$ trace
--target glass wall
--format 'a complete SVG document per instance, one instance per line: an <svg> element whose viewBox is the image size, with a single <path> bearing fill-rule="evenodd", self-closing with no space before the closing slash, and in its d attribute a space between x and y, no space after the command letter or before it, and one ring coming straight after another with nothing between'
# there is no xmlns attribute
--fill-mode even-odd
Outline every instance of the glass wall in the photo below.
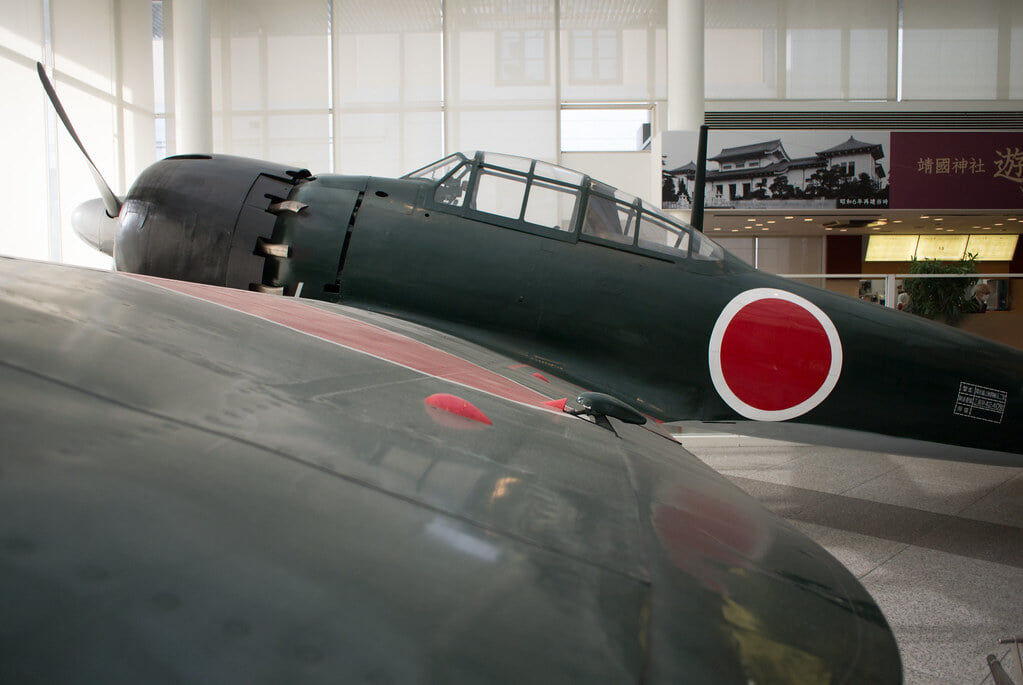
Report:
<svg viewBox="0 0 1023 685"><path fill-rule="evenodd" d="M853 2L810 0L705 0L706 90L708 99L733 100L987 100L1020 99L1023 88L1023 4L1015 0L857 0ZM903 30L899 32L900 10Z"/></svg>
<svg viewBox="0 0 1023 685"><path fill-rule="evenodd" d="M783 275L802 274L821 274L824 270L824 241L823 237L785 236L754 236L732 237L723 234L711 233L713 240L730 252L757 268L771 273Z"/></svg>
<svg viewBox="0 0 1023 685"><path fill-rule="evenodd" d="M972 0L968 3L952 0L902 0L904 9L903 94L904 99L969 99L990 100L1007 95L1007 88L1001 87L999 81L1011 76L1012 63L1000 64L1000 42L1011 40L1011 32L1020 27L1019 3L1000 0Z"/></svg>
<svg viewBox="0 0 1023 685"><path fill-rule="evenodd" d="M894 95L895 76L889 59L897 40L898 0L859 0L855 2L822 2L814 0L706 0L706 91L709 99L795 99L884 100Z"/></svg>
<svg viewBox="0 0 1023 685"><path fill-rule="evenodd" d="M340 173L394 174L409 171L443 156L443 33L442 4L433 0L384 1L371 3L333 1L332 26L334 30L335 140L335 169Z"/></svg>
<svg viewBox="0 0 1023 685"><path fill-rule="evenodd" d="M279 3L262 0L220 0L211 4L211 60L214 121L214 149L242 156L273 160L320 170L329 170L331 162L329 142L331 134L330 42L328 28L328 5L322 0L291 0L285 12Z"/></svg>
<svg viewBox="0 0 1023 685"><path fill-rule="evenodd" d="M88 247L71 231L70 218L75 206L98 195L85 160L52 112L36 74L36 61L43 62L88 152L115 191L123 194L127 184L155 158L152 43L152 9L150 3L120 3L115 0L0 0L0 78L5 90L0 102L0 123L4 132L0 139L0 182L17 195L5 208L5 220L0 225L0 254L109 267L112 260Z"/></svg>
<svg viewBox="0 0 1023 685"><path fill-rule="evenodd" d="M602 0L561 0L560 7L561 100L566 103L623 102L651 102L666 98L666 4L656 0L639 0L627 4L606 2Z"/></svg>
<svg viewBox="0 0 1023 685"><path fill-rule="evenodd" d="M0 250L3 254L22 257L60 259L59 232L45 230L50 220L51 203L47 180L51 162L46 153L48 146L47 116L41 91L34 69L34 61L42 58L44 39L42 1L0 0L0 83L4 83L4 96L0 98L0 121L5 132L0 139L2 158L7 161L0 165L0 181L6 189L18 189L18 201L11 211L5 208L5 221L0 222ZM19 135L9 135L10 131L17 131Z"/></svg>
<svg viewBox="0 0 1023 685"><path fill-rule="evenodd" d="M489 149L552 161L557 160L557 107L555 32L555 0L537 0L513 3L500 0L445 0L444 5L445 147L449 150Z"/></svg>
<svg viewBox="0 0 1023 685"><path fill-rule="evenodd" d="M320 171L399 175L455 150L482 148L560 161L566 151L607 150L641 144L660 119L649 114L665 104L667 68L666 0L617 3L596 0L296 0L285 5L267 0L210 0L215 151L271 159ZM173 11L173 0L0 0L0 74L6 91L0 109L5 135L3 180L20 194L0 234L3 253L54 259L95 260L70 231L69 214L79 201L96 196L88 171L50 113L34 73L36 60L46 64L94 160L119 194L152 159L178 151L173 141L172 36L163 40ZM874 101L896 109L901 101L938 101L1004 103L1023 96L1023 2L1011 0L705 0L707 110L740 100L742 108L770 111L791 100ZM612 137L590 134L592 129L622 128Z"/></svg>
<svg viewBox="0 0 1023 685"><path fill-rule="evenodd" d="M666 95L666 6L662 0L648 0L623 6L598 0L510 2L491 0L379 0L373 3L311 0L291 4L282 18L278 4L263 0L214 0L213 7L213 61L217 149L235 154L271 158L278 147L287 161L317 169L353 173L399 175L455 150L497 149L556 162L562 149L639 149L649 132L651 108ZM599 127L615 135L593 136L572 109L562 118L561 106L582 107L604 120L621 121L621 125ZM568 148L558 136L566 120L571 130Z"/></svg>
<svg viewBox="0 0 1023 685"><path fill-rule="evenodd" d="M502 0L300 0L282 14L270 0L209 0L214 10L214 64L218 114L217 141L224 151L285 160L320 170L397 175L458 149L496 149L558 162L563 151L639 149L657 120L648 113L666 98L666 1L642 0L625 4L593 0L509 2ZM705 60L707 107L713 110L715 101L754 100L758 109L770 109L775 101L808 100L896 102L901 100L1005 100L1023 94L1023 3L1007 0L979 0L966 6L955 0L705 0Z"/></svg>

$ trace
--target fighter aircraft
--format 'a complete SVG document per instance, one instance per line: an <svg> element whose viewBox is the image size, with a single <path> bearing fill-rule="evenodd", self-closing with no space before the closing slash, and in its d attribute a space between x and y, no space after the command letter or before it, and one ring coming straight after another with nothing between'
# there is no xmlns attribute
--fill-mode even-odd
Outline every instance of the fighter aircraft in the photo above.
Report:
<svg viewBox="0 0 1023 685"><path fill-rule="evenodd" d="M7 682L900 682L896 644L876 604L837 561L686 452L628 405L658 419L748 420L760 425L847 430L968 445L987 459L1018 453L1019 362L1004 349L754 272L697 232L590 178L542 162L480 153L452 156L400 180L322 176L265 163L218 156L175 157L149 167L121 201L99 177L110 221L79 215L76 228L115 255L120 274L0 259L0 367L5 445L0 463L4 619L0 623L0 680ZM962 378L951 400L965 437L926 432L924 413L885 420L871 407L845 404L885 396L884 373L919 384L903 388L906 407L942 408L949 378ZM941 371L956 344L977 358ZM899 337L901 356L876 345ZM990 424L986 443L972 422ZM935 376L915 377L925 363Z"/></svg>
<svg viewBox="0 0 1023 685"><path fill-rule="evenodd" d="M459 336L609 396L660 421L708 423L743 434L967 461L1017 465L1023 463L1023 353L933 322L755 270L699 232L635 198L586 175L544 162L499 153L454 154L399 179L313 174L306 170L224 155L180 155L157 162L140 175L121 202L92 165L103 198L76 218L76 229L89 243L113 255L117 270L334 302L391 314ZM39 76L70 133L89 158L41 67Z"/></svg>

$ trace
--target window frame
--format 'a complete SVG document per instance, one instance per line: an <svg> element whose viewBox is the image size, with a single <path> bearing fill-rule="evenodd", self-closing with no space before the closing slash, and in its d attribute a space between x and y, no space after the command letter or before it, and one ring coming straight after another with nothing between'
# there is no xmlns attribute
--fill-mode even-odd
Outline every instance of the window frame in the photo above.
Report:
<svg viewBox="0 0 1023 685"><path fill-rule="evenodd" d="M623 48L622 31L618 29L593 28L568 29L569 49L568 53L569 69L569 84L574 85L598 86L619 85L623 82ZM600 61L608 58L601 54L601 37L613 38L614 47L615 75L603 78L600 74ZM592 70L592 75L588 77L581 76L578 70L578 64L586 60L577 59L577 51L580 47L581 41L586 39L590 41L588 60Z"/></svg>
<svg viewBox="0 0 1023 685"><path fill-rule="evenodd" d="M542 29L509 29L496 32L497 38L494 42L495 46L495 85L502 87L541 86L550 84L550 61L548 57L549 49L547 32ZM543 75L529 78L529 64L538 61L542 67ZM530 56L529 51L531 44L541 45L541 53L540 57ZM517 69L520 73L518 79L507 73L509 69ZM506 46L511 51L506 54Z"/></svg>

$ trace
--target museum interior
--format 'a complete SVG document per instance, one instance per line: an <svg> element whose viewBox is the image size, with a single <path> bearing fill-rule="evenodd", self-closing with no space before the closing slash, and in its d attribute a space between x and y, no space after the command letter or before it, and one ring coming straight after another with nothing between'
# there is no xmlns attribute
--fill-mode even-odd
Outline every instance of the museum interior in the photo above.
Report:
<svg viewBox="0 0 1023 685"><path fill-rule="evenodd" d="M906 285L920 261L968 265L964 294L983 282L990 291L984 311L965 314L963 330L1023 350L1023 54L1023 1L1010 0L290 0L0 0L0 128L3 146L0 182L8 190L0 238L0 255L112 269L112 259L87 246L70 227L74 208L97 195L93 177L45 98L35 68L40 61L52 80L89 154L116 194L123 195L143 168L169 155L215 153L271 160L321 173L400 177L454 152L484 150L533 158L579 171L689 222L694 197L704 196L703 232L755 268L893 308L904 309ZM853 572L881 605L899 641L907 683L996 683L985 657L993 653L1019 685L1013 647L998 640L1023 633L1023 468L958 463L775 442L687 429L677 435L684 446L825 547ZM700 125L707 125L705 174L696 173ZM900 414L900 397L892 396L889 411Z"/></svg>

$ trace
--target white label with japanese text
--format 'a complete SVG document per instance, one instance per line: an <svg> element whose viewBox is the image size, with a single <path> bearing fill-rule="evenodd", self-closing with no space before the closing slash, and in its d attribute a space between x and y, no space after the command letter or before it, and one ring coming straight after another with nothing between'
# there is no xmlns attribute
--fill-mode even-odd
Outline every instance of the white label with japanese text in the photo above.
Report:
<svg viewBox="0 0 1023 685"><path fill-rule="evenodd" d="M996 423L1001 423L1004 416L1007 400L1007 392L961 381L954 412L957 416L963 416Z"/></svg>

